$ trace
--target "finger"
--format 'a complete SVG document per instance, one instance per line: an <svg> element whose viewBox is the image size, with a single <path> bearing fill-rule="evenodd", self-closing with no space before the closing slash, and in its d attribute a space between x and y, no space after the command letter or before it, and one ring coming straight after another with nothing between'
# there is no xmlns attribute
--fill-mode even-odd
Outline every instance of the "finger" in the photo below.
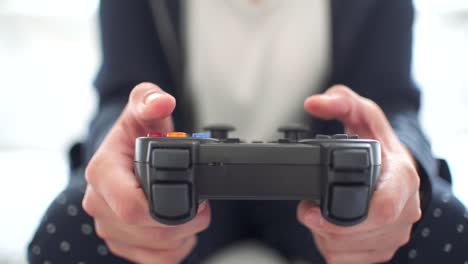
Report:
<svg viewBox="0 0 468 264"><path fill-rule="evenodd" d="M114 212L99 194L94 191L92 186L88 185L86 191L82 204L83 207L87 213L96 219L98 219L103 222L125 224L129 226L136 226L133 224L129 225L125 219L122 221L119 216ZM197 229L209 224L211 216L211 211L207 201L205 201L198 206L198 211L196 216L193 220L181 225L176 226L183 230L189 230L193 228ZM145 213L138 221L139 227L160 228L172 228L175 226L170 226L159 223L150 216L149 213ZM182 236L185 234L182 231Z"/></svg>
<svg viewBox="0 0 468 264"><path fill-rule="evenodd" d="M168 132L168 128L173 128L170 117L176 105L175 98L165 92L160 88L158 86L151 83L143 83L138 85L132 90L127 107L129 111L123 115L123 121L130 123L130 128L136 127L144 130L142 131L137 131L136 136L141 135L141 133L146 134L150 130L155 130L163 132ZM135 126L132 122L136 122L139 126Z"/></svg>
<svg viewBox="0 0 468 264"><path fill-rule="evenodd" d="M340 235L351 234L357 234L383 228L386 226L391 225L398 221L408 202L410 202L408 213L412 210L416 217L420 211L419 205L414 201L409 201L410 197L414 197L418 189L419 179L413 167L403 165L399 162L392 163L388 170L381 175L381 180L379 183L379 187L375 190L371 199L368 214L368 218L363 222L357 225L349 227L337 226L325 220L318 206L309 201L302 201L299 206L297 212L298 220L311 230L317 233L324 234L328 233Z"/></svg>
<svg viewBox="0 0 468 264"><path fill-rule="evenodd" d="M373 251L355 252L349 253L349 252L341 254L331 254L327 252L322 252L323 255L327 263L332 264L363 264L382 263L386 263L392 259L395 252L393 251L383 250L385 251Z"/></svg>
<svg viewBox="0 0 468 264"><path fill-rule="evenodd" d="M177 248L181 246L181 242L189 237L194 236L208 227L210 222L210 209L206 205L204 210L199 211L198 215L190 222L177 226L153 227L130 226L110 220L104 219L95 219L95 228L97 235L107 241L113 241L125 243L133 247L143 246L152 249L167 250Z"/></svg>
<svg viewBox="0 0 468 264"><path fill-rule="evenodd" d="M372 232L376 230L392 224L397 221L400 214L404 206L404 202L400 201L400 197L389 196L387 193L380 195L376 191L372 199L367 219L361 223L354 226L346 227L333 224L324 219L319 207L313 205L309 205L305 202L301 202L301 207L307 207L301 209L302 214L298 215L299 221L309 228L312 232L320 234L347 235L351 235Z"/></svg>
<svg viewBox="0 0 468 264"><path fill-rule="evenodd" d="M305 110L312 115L324 119L337 119L343 123L350 131L366 138L373 138L379 140L384 148L391 149L399 142L394 134L392 129L384 113L375 103L368 99L361 97L350 89L341 85L337 85L326 91L325 94L309 96L304 103Z"/></svg>
<svg viewBox="0 0 468 264"><path fill-rule="evenodd" d="M96 234L102 239L106 241L112 241L126 244L126 245L134 247L144 247L153 250L168 250L175 249L181 246L185 239L173 239L167 240L168 237L162 228L153 228L156 230L151 230L148 228L128 228L131 226L118 224L111 222L105 222L95 219L95 226Z"/></svg>
<svg viewBox="0 0 468 264"><path fill-rule="evenodd" d="M113 241L106 241L108 248L116 255L127 259L133 262L144 264L148 263L161 263L174 264L179 263L189 254L196 244L196 237L191 237L186 239L182 245L178 249L174 250L155 250L142 247L136 247L122 243Z"/></svg>
<svg viewBox="0 0 468 264"><path fill-rule="evenodd" d="M322 234L316 235L316 241L324 251L334 254L343 254L347 252L374 251L380 251L384 249L391 250L395 250L408 242L410 235L412 225L408 224L402 224L389 227L382 230L376 230L366 233L346 235Z"/></svg>
<svg viewBox="0 0 468 264"><path fill-rule="evenodd" d="M366 223L367 220L362 223L350 227L340 226L333 224L329 222L324 218L322 214L319 206L310 201L305 200L301 202L298 207L297 214L298 221L304 225L315 234L326 235L351 235L369 232L373 232L375 228Z"/></svg>
<svg viewBox="0 0 468 264"><path fill-rule="evenodd" d="M115 164L120 162L124 163L126 159L116 160L110 160L106 157L95 155L86 170L86 178L89 183L83 204L85 210L92 211L98 215L103 215L102 211L109 207L112 213L106 212L108 218L115 215L117 219L127 224L132 225L161 226L149 216L149 206L145 196L131 169L131 165L121 167Z"/></svg>
<svg viewBox="0 0 468 264"><path fill-rule="evenodd" d="M422 216L422 211L420 205L420 195L418 190L413 196L409 198L407 203L401 214L401 216L399 220L398 219L398 224L413 224L420 220Z"/></svg>
<svg viewBox="0 0 468 264"><path fill-rule="evenodd" d="M143 136L152 131L165 133L171 131L173 127L171 116L176 104L175 98L165 92L156 85L149 83L143 83L136 86L130 94L128 103L121 115L103 142L101 148L112 148L117 153L126 154L127 157L133 157L134 146L134 142L137 137Z"/></svg>

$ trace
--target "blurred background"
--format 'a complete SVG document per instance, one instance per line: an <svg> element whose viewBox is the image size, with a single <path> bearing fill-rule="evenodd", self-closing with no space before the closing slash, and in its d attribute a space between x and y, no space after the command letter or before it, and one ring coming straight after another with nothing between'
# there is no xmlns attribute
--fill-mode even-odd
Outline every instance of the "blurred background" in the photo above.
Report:
<svg viewBox="0 0 468 264"><path fill-rule="evenodd" d="M67 162L66 155L69 145L86 134L86 126L93 111L96 100L92 87L92 82L100 60L96 20L97 0L66 1L54 0L0 0L0 172L1 178L0 207L0 263L25 263L25 248L42 214L52 200L67 182ZM464 165L466 157L464 152L468 146L468 0L416 0L417 16L415 27L414 60L414 76L423 91L423 109L421 117L436 154L447 159L453 173L455 194L468 205L468 192L464 190L468 185L468 170Z"/></svg>

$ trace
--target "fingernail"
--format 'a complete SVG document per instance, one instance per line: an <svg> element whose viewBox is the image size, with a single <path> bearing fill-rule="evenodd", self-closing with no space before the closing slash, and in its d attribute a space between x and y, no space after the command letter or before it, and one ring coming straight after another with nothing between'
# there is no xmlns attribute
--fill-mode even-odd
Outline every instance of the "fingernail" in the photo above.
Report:
<svg viewBox="0 0 468 264"><path fill-rule="evenodd" d="M198 212L196 213L200 213L205 210L207 206L207 202L205 201L203 201L203 202L199 204L198 208Z"/></svg>
<svg viewBox="0 0 468 264"><path fill-rule="evenodd" d="M144 103L147 104L150 102L155 100L163 95L164 94L158 93L152 93L148 95L145 98Z"/></svg>
<svg viewBox="0 0 468 264"><path fill-rule="evenodd" d="M323 225L324 221L323 217L321 216L320 209L318 208L312 208L306 213L305 220L305 224L308 226L319 226Z"/></svg>
<svg viewBox="0 0 468 264"><path fill-rule="evenodd" d="M334 99L339 98L339 94L333 93L325 93L324 96L328 99Z"/></svg>

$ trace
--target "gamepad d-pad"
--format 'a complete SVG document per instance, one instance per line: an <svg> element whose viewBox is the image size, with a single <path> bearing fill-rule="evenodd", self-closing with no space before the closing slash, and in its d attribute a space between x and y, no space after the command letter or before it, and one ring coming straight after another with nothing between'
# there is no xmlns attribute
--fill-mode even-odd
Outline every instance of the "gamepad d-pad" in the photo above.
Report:
<svg viewBox="0 0 468 264"><path fill-rule="evenodd" d="M370 200L380 172L381 159L380 154L380 146L377 141L360 139L356 136L341 134L331 136L319 135L312 139L305 138L306 131L297 127L284 127L280 129L286 136L274 142L262 143L245 143L236 138L228 138L228 132L233 128L226 126L210 126L211 133L195 133L190 136L182 132L173 132L165 134L154 134L136 139L135 160L135 172L144 190L150 205L150 213L158 222L170 225L182 224L195 217L199 201L216 199L223 200L312 200L319 204L324 218L337 225L348 226L359 223L366 219ZM220 138L212 138L213 134Z"/></svg>

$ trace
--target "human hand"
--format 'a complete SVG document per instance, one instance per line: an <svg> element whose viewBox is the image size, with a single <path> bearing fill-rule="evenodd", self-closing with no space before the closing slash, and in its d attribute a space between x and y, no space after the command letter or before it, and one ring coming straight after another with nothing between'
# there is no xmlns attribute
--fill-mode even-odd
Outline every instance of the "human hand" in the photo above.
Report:
<svg viewBox="0 0 468 264"><path fill-rule="evenodd" d="M327 262L332 264L343 263L356 263L363 264L389 261L400 247L408 242L413 224L420 219L421 213L419 195L419 178L414 160L409 152L398 139L380 107L370 100L362 97L344 86L334 86L323 94L312 96L306 99L304 106L306 111L316 117L324 119L336 119L342 122L349 134L356 134L363 138L371 138L380 141L382 154L382 165L380 177L375 191L371 200L368 217L364 222L352 227L342 227L334 225L324 220L318 206L309 201L302 201L297 209L298 218L312 233L317 246Z"/></svg>
<svg viewBox="0 0 468 264"><path fill-rule="evenodd" d="M200 205L196 217L190 222L176 226L167 226L160 224L151 218L149 212L149 206L143 191L134 174L133 169L135 139L140 136L144 136L149 131L169 132L173 129L171 114L175 107L175 99L155 85L148 83L142 83L133 89L129 98L129 102L95 154L89 163L86 172L87 187L83 202L83 209L94 218L96 232L106 243L108 247L114 254L138 263L179 263L190 253L196 243L196 234L207 228L210 222L210 209L206 202Z"/></svg>

